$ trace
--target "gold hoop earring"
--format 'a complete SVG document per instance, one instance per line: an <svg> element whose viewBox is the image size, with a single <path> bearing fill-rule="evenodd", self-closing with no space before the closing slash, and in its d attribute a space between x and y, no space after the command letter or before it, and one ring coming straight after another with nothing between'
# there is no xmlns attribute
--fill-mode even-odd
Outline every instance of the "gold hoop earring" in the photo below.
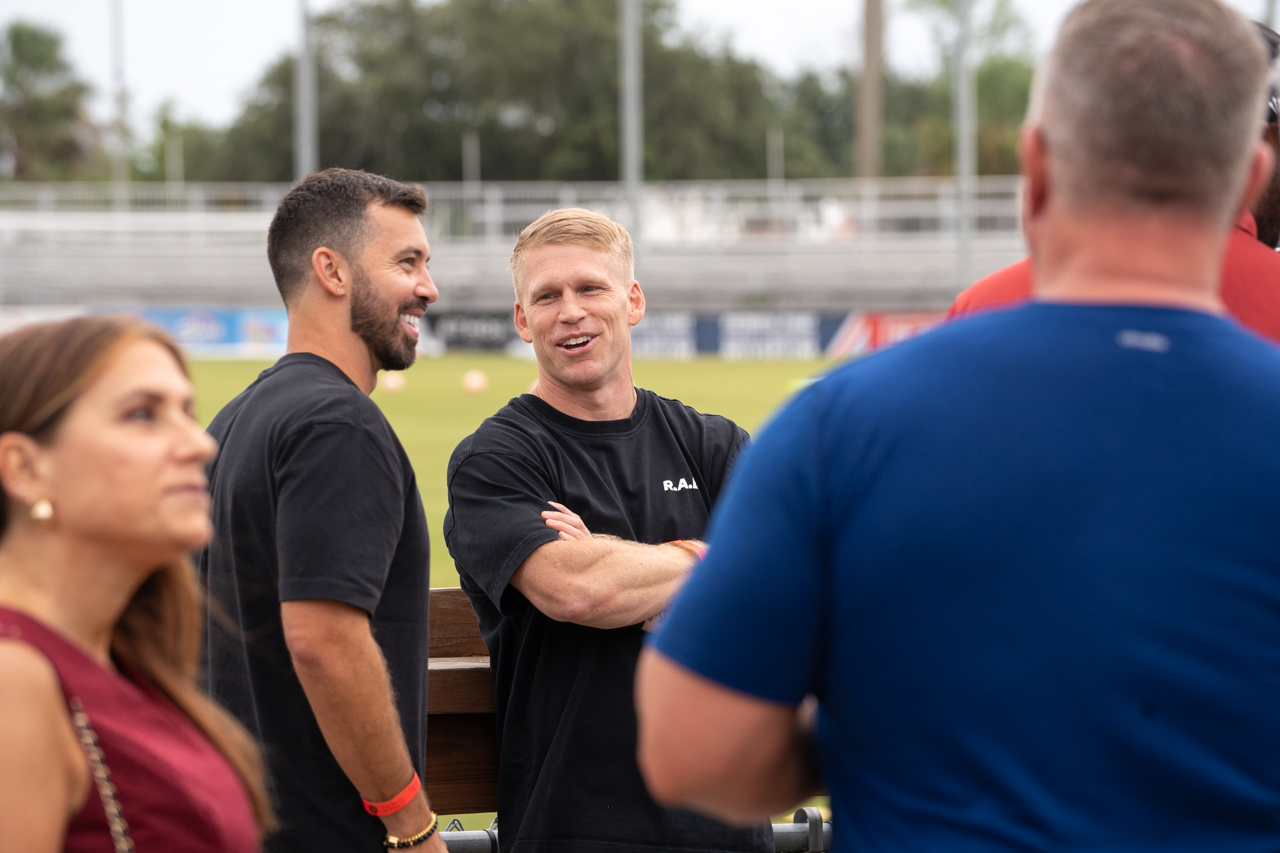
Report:
<svg viewBox="0 0 1280 853"><path fill-rule="evenodd" d="M42 498L35 502L32 506L30 511L30 515L33 520L40 523L46 523L52 521L54 514L54 509L50 501Z"/></svg>

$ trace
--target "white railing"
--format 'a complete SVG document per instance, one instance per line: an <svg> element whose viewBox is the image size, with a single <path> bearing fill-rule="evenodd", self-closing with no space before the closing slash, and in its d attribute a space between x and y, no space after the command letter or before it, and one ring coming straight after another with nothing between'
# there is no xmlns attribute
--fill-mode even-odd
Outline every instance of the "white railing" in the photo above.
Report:
<svg viewBox="0 0 1280 853"><path fill-rule="evenodd" d="M1018 179L992 176L979 181L970 241L960 239L955 181L945 178L858 180L653 183L644 188L637 271L655 310L703 311L789 307L796 310L890 310L943 308L967 282L1025 255L1018 227ZM265 258L266 230L289 184L0 184L0 304L141 304L270 305L279 302ZM549 209L577 205L603 212L632 228L622 186L614 183L427 183L430 210L424 220L433 249L432 270L440 287L442 312L508 311L512 295L507 259L518 231Z"/></svg>
<svg viewBox="0 0 1280 853"><path fill-rule="evenodd" d="M953 235L959 228L956 181L950 178L907 178L903 179L687 182L653 183L645 186L640 235L646 245L720 245L744 242L819 244L847 242L883 234ZM197 220L213 230L226 230L232 221L211 214L271 213L289 188L289 184L230 184L96 183L33 184L0 182L0 212L38 214L34 222L61 213L112 213L129 215L103 228L163 230L167 221L175 231L190 231ZM575 205L601 211L636 231L622 185L617 183L423 183L429 199L428 230L434 242L505 242L547 210ZM979 180L972 226L979 233L1015 233L1018 226L1018 178L988 177ZM246 226L258 227L258 217L241 217Z"/></svg>

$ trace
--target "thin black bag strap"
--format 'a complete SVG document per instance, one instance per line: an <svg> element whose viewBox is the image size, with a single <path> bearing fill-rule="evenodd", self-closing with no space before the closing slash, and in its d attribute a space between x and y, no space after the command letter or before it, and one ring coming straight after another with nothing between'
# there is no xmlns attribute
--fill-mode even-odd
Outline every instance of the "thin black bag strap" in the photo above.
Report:
<svg viewBox="0 0 1280 853"><path fill-rule="evenodd" d="M88 761L95 784L103 805L114 847L115 853L134 853L135 849L129 833L128 825L122 813L111 778L95 733L78 697L70 697L68 701L72 721L79 741Z"/></svg>

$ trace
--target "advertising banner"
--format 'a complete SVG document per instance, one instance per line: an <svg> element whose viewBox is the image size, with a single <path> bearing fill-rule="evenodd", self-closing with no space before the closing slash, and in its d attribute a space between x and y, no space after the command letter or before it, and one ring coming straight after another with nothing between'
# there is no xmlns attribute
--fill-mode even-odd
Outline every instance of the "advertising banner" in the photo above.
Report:
<svg viewBox="0 0 1280 853"><path fill-rule="evenodd" d="M511 313L497 314L459 314L433 315L429 310L426 319L429 333L442 343L446 350L505 350L513 340L519 340Z"/></svg>
<svg viewBox="0 0 1280 853"><path fill-rule="evenodd" d="M732 312L717 314L649 313L631 331L634 358L687 360L700 355L736 360L833 359L854 358L930 330L943 320L943 312L905 312L829 314L806 312ZM82 306L0 306L0 334L30 323L61 319L90 313L132 312L167 331L191 355L198 358L240 358L275 359L285 352L289 322L284 309L188 308L86 308ZM422 324L418 350L422 357L436 357L453 350L488 350L523 359L534 359L533 347L520 339L509 314L472 314L436 315L429 313Z"/></svg>
<svg viewBox="0 0 1280 853"><path fill-rule="evenodd" d="M211 358L276 358L284 353L287 341L288 320L284 309L165 308L147 308L137 312L144 319L164 329L192 356Z"/></svg>
<svg viewBox="0 0 1280 853"><path fill-rule="evenodd" d="M693 358L697 354L696 317L691 313L674 313L670 314L647 314L638 325L632 328L632 355L637 359L656 359L685 360Z"/></svg>
<svg viewBox="0 0 1280 853"><path fill-rule="evenodd" d="M730 360L760 360L815 359L820 356L818 315L813 313L730 312L721 316L719 349L720 357Z"/></svg>
<svg viewBox="0 0 1280 853"><path fill-rule="evenodd" d="M901 312L897 313L851 313L835 333L825 350L826 355L830 360L857 357L926 332L943 321L945 312Z"/></svg>

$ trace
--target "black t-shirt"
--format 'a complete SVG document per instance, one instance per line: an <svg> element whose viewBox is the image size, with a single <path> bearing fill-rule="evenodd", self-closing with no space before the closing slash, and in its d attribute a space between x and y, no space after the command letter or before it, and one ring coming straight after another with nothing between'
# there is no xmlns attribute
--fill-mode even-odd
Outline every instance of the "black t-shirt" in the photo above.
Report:
<svg viewBox="0 0 1280 853"><path fill-rule="evenodd" d="M640 625L607 630L554 621L539 611L508 582L533 550L558 538L540 516L552 499L576 512L590 530L648 544L701 537L730 465L748 435L726 418L701 414L677 402L640 389L633 414L625 420L594 422L571 418L530 394L513 400L456 448L448 468L449 504L444 533L465 590L477 611L495 675L500 748L499 823L503 853L587 853L639 853L657 848L708 851L773 851L769 828L734 829L690 812L663 809L649 797L635 761L636 729L632 683L644 635Z"/></svg>
<svg viewBox="0 0 1280 853"><path fill-rule="evenodd" d="M283 829L266 844L274 851L381 851L384 825L363 810L359 794L328 749L293 667L284 639L280 611L281 601L315 599L344 602L370 613L373 632L388 665L402 726L415 767L421 775L425 756L428 637L429 555L428 530L412 467L389 423L376 405L335 365L316 355L285 355L217 415L208 429L221 449L209 468L214 537L198 564L215 611L206 625L208 691L256 735L263 746Z"/></svg>

